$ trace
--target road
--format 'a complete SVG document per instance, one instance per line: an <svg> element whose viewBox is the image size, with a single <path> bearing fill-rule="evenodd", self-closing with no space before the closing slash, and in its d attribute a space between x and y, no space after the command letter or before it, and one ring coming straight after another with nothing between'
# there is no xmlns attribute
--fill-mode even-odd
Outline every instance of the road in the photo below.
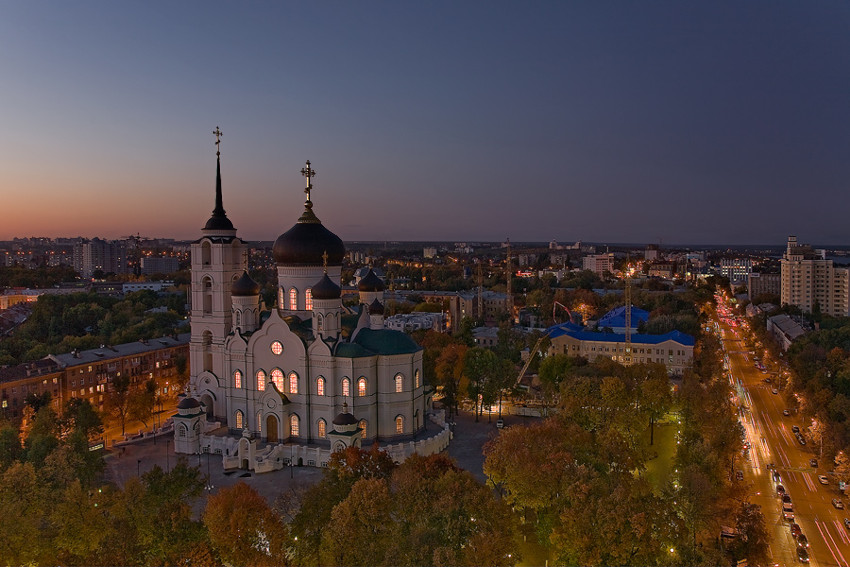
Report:
<svg viewBox="0 0 850 567"><path fill-rule="evenodd" d="M742 408L741 420L751 447L744 476L754 495L753 501L761 505L771 537L770 553L774 561L781 565L801 564L796 553L796 542L790 531L790 523L782 519L781 503L768 464L774 464L783 485L792 499L795 519L808 539L811 565L819 567L837 565L850 567L850 534L843 524L844 518L850 518L850 511L835 509L832 504L834 497L843 500L836 483L825 468L818 469L810 466L810 459L819 457L819 448L807 440L806 447L800 444L792 431L794 424L803 429L804 425L792 410L789 416L782 415L786 405L785 391L778 391L775 376L767 384L770 375L759 370L741 338L743 330L721 317L720 325L721 335L729 366L730 378L737 390ZM829 485L822 485L818 479L818 474L827 474Z"/></svg>

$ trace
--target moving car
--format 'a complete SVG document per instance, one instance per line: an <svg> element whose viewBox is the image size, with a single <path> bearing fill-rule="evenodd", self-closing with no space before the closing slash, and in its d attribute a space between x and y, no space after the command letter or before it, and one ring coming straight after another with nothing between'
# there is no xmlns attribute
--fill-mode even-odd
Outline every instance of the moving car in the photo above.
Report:
<svg viewBox="0 0 850 567"><path fill-rule="evenodd" d="M738 481L742 481L744 480L744 476L742 471L737 471L736 474L736 478Z"/></svg>
<svg viewBox="0 0 850 567"><path fill-rule="evenodd" d="M798 547L797 550L797 555L799 560L804 563L808 563L809 561L809 556L806 548L804 547Z"/></svg>
<svg viewBox="0 0 850 567"><path fill-rule="evenodd" d="M816 458L812 458L809 462L810 466L814 467L812 468L817 468L818 466L818 462Z"/></svg>
<svg viewBox="0 0 850 567"><path fill-rule="evenodd" d="M772 394L778 394L778 390L775 388L772 389Z"/></svg>
<svg viewBox="0 0 850 567"><path fill-rule="evenodd" d="M782 497L782 502L784 503L791 504L792 502L790 495L786 493Z"/></svg>
<svg viewBox="0 0 850 567"><path fill-rule="evenodd" d="M802 534L801 527L796 523L791 523L790 526L790 531L792 536L796 538L798 536Z"/></svg>
<svg viewBox="0 0 850 567"><path fill-rule="evenodd" d="M831 501L833 506L837 509L844 509L844 505L842 501L837 498L835 498Z"/></svg>
<svg viewBox="0 0 850 567"><path fill-rule="evenodd" d="M809 547L809 543L807 537L804 533L803 535L802 533L797 536L797 546L800 547L808 548Z"/></svg>
<svg viewBox="0 0 850 567"><path fill-rule="evenodd" d="M785 489L783 485L779 484L776 487L776 491L779 496L781 496L785 494Z"/></svg>
<svg viewBox="0 0 850 567"><path fill-rule="evenodd" d="M799 426L795 425L791 427L791 431L796 434L800 432L800 430Z"/></svg>
<svg viewBox="0 0 850 567"><path fill-rule="evenodd" d="M828 478L824 475L818 475L818 481L823 485L828 485L829 483Z"/></svg>
<svg viewBox="0 0 850 567"><path fill-rule="evenodd" d="M850 530L850 519L846 518L844 518L843 522L846 529Z"/></svg>
<svg viewBox="0 0 850 567"><path fill-rule="evenodd" d="M788 409L784 409L782 413L783 413L783 416L790 416L790 411Z"/></svg>

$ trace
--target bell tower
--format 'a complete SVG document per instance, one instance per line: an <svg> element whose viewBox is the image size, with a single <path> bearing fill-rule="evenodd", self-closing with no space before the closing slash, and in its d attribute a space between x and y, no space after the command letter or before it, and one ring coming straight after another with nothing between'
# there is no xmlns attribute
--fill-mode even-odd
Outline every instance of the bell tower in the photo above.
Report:
<svg viewBox="0 0 850 567"><path fill-rule="evenodd" d="M232 307L231 288L247 267L243 252L243 243L236 235L236 230L227 216L223 206L219 146L223 132L217 127L213 132L217 151L215 207L203 229L201 238L191 244L191 305L190 384L194 394L207 405L208 416L222 416L226 414L224 391L228 370L225 366L224 342L232 327Z"/></svg>

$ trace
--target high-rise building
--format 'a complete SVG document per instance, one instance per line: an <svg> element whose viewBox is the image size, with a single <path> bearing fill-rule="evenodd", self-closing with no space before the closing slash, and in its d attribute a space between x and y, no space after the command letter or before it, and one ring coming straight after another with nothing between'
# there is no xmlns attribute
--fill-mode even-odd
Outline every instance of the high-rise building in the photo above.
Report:
<svg viewBox="0 0 850 567"><path fill-rule="evenodd" d="M73 254L73 267L85 278L91 278L95 271L99 270L105 273L123 274L128 273L127 254L126 242L118 240L108 241L98 238L94 238L90 240L81 240L74 245Z"/></svg>
<svg viewBox="0 0 850 567"><path fill-rule="evenodd" d="M805 312L813 313L816 305L821 313L837 316L848 316L848 294L850 288L847 268L835 268L832 261L825 258L823 251L816 252L810 245L799 245L795 236L789 236L786 251L781 260L781 303L796 306Z"/></svg>

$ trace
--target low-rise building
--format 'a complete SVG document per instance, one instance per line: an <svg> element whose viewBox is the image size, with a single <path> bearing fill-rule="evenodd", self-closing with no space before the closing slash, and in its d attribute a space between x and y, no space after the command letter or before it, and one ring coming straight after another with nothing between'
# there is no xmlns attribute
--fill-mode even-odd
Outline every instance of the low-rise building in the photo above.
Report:
<svg viewBox="0 0 850 567"><path fill-rule="evenodd" d="M767 329L776 339L780 345L783 351L787 351L790 347L794 340L804 335L807 331L797 320L786 314L782 314L767 318Z"/></svg>

